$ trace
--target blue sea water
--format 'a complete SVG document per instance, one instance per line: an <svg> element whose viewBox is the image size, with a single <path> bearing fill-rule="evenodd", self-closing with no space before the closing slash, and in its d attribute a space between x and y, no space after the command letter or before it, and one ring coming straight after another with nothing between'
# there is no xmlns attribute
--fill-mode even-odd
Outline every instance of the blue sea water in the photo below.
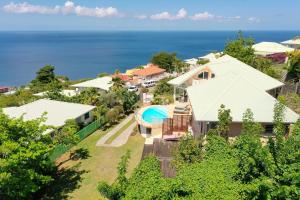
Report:
<svg viewBox="0 0 300 200"><path fill-rule="evenodd" d="M118 32L0 32L0 85L5 85L12 86L26 84L35 77L35 72L40 68L48 64L55 66L57 74L64 75L74 79L93 77L102 72L112 73L117 69L124 71L128 68L134 67L142 64L146 64L155 52L162 51L176 52L179 58L185 59L204 55L212 51L222 51L226 42L235 37L237 31L177 31L156 32L132 31L120 31ZM278 42L289 39L297 35L300 35L300 31L247 31L243 33L254 38L256 42L265 41L274 41Z"/></svg>

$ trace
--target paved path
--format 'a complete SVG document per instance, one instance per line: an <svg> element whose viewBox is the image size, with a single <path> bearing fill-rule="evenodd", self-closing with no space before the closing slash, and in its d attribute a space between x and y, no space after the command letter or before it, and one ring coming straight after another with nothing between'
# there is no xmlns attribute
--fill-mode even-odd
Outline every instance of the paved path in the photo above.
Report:
<svg viewBox="0 0 300 200"><path fill-rule="evenodd" d="M126 143L135 126L136 126L136 122L133 123L126 129L110 144L105 144L106 141L116 133L131 120L132 120L134 114L131 114L119 124L106 134L97 141L96 146L102 146L113 147L117 147L122 145Z"/></svg>

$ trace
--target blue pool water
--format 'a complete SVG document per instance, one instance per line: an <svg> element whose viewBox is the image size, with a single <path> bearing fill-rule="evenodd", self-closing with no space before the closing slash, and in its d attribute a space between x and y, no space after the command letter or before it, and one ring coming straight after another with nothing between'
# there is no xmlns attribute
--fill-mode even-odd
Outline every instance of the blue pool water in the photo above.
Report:
<svg viewBox="0 0 300 200"><path fill-rule="evenodd" d="M146 122L152 124L157 123L161 123L163 120L164 119L168 117L167 109L163 107L157 106L153 107L151 107L145 110L142 115L142 119Z"/></svg>

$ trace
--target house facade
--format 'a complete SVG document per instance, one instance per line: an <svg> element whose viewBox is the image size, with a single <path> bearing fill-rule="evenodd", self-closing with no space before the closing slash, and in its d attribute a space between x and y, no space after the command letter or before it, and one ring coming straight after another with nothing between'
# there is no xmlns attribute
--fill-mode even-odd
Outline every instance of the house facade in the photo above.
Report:
<svg viewBox="0 0 300 200"><path fill-rule="evenodd" d="M112 77L108 76L104 76L106 77L101 77L94 79L86 81L76 84L72 85L72 87L76 88L76 92L80 92L88 88L94 88L98 90L100 92L105 92L109 91L110 87L113 85L112 81Z"/></svg>
<svg viewBox="0 0 300 200"><path fill-rule="evenodd" d="M266 134L272 132L273 118L273 111L276 100L281 88L284 84L277 80L230 56L225 55L212 62L198 67L168 82L174 86L174 98L175 102L189 102L192 111L191 118L191 127L195 136L199 136L207 133L211 128L215 128L218 121L218 111L221 105L225 105L225 109L230 109L232 118L233 118L229 133L230 136L235 136L241 133L242 127L243 114L248 108L253 112L255 121L261 123L265 129ZM285 111L285 119L284 123L287 125L294 123L299 119L298 115L286 106Z"/></svg>
<svg viewBox="0 0 300 200"><path fill-rule="evenodd" d="M156 81L161 79L165 77L166 75L166 70L158 67L158 66L152 64L148 64L145 68L137 70L136 70L133 72L132 73L133 76L141 80L145 81L149 80L153 80Z"/></svg>
<svg viewBox="0 0 300 200"><path fill-rule="evenodd" d="M44 125L51 126L58 128L62 127L65 124L66 120L73 119L79 124L87 124L93 121L94 117L92 112L97 107L93 106L80 104L72 103L57 101L46 99L42 99L17 107L11 107L3 108L3 112L11 118L16 118L23 117L24 121L39 119L37 118L45 117Z"/></svg>

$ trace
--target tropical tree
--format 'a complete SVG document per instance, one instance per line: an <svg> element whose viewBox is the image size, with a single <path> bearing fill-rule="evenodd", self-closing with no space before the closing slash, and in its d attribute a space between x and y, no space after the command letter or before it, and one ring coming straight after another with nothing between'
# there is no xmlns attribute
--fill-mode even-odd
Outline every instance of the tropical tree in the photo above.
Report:
<svg viewBox="0 0 300 200"><path fill-rule="evenodd" d="M74 133L78 132L80 129L80 128L76 121L72 119L68 120L66 120L65 125L59 130L55 133L55 135L54 140L59 144L69 147L74 145L78 143L79 141L79 136Z"/></svg>
<svg viewBox="0 0 300 200"><path fill-rule="evenodd" d="M175 68L173 64L176 59L176 53L174 53L160 52L156 54L151 58L150 62L154 64L159 66L160 67L167 70L169 72L173 72Z"/></svg>
<svg viewBox="0 0 300 200"><path fill-rule="evenodd" d="M178 147L173 154L174 154L173 157L174 157L172 162L175 167L175 168L179 169L181 167L185 164L189 164L196 163L201 161L203 157L202 148L202 141L198 140L195 140L193 136L191 134L187 133L184 137L181 138L179 142Z"/></svg>
<svg viewBox="0 0 300 200"><path fill-rule="evenodd" d="M53 148L53 143L49 135L42 134L46 131L47 127L41 125L41 123L44 119L33 120L24 122L22 118L14 119L10 119L0 111L0 188L0 193L1 199L33 199L34 194L50 184L54 179L54 175L57 169L50 159L50 154Z"/></svg>
<svg viewBox="0 0 300 200"><path fill-rule="evenodd" d="M296 50L296 51L289 53L288 58L289 56L288 66L288 70L291 75L295 77L299 80L300 78L300 50Z"/></svg>
<svg viewBox="0 0 300 200"><path fill-rule="evenodd" d="M227 140L229 136L228 136L230 125L232 121L232 117L230 115L230 109L226 109L225 107L226 106L222 104L218 112L218 121L216 130L219 135L225 137Z"/></svg>
<svg viewBox="0 0 300 200"><path fill-rule="evenodd" d="M103 181L99 182L97 187L99 192L105 197L108 199L113 200L118 200L124 197L126 189L128 184L128 180L126 176L128 166L128 162L130 158L130 152L129 150L122 156L117 168L118 170L118 175L116 180L112 185L108 185L107 183Z"/></svg>
<svg viewBox="0 0 300 200"><path fill-rule="evenodd" d="M35 85L39 85L39 84L43 85L48 84L55 80L55 72L54 74L55 67L50 65L46 65L46 66L39 69L36 74L36 78L31 82Z"/></svg>
<svg viewBox="0 0 300 200"><path fill-rule="evenodd" d="M252 47L253 43L254 45L254 40L251 38L246 38L244 37L242 32L240 31L239 31L236 39L231 41L226 44L224 51L224 53L229 55L247 64L252 65L254 61L255 57L254 53L254 49Z"/></svg>

